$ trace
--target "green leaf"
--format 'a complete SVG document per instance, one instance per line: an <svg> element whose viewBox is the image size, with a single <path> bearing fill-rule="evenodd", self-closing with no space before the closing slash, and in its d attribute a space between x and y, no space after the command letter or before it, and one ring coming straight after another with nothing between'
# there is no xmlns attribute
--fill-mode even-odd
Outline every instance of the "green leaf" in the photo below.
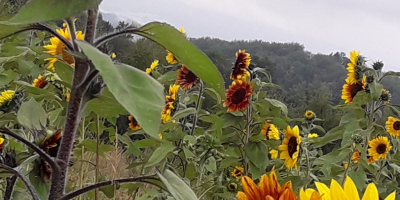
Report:
<svg viewBox="0 0 400 200"><path fill-rule="evenodd" d="M155 150L152 155L149 159L147 165L146 163L146 167L152 166L157 164L166 157L168 153L172 152L175 148L175 147L172 143L166 142Z"/></svg>
<svg viewBox="0 0 400 200"><path fill-rule="evenodd" d="M60 61L56 61L54 64L55 70L57 74L60 78L62 80L69 84L72 84L73 74L74 73L73 70L70 65L68 65L65 63Z"/></svg>
<svg viewBox="0 0 400 200"><path fill-rule="evenodd" d="M370 89L371 98L374 100L378 100L382 93L383 86L381 85L383 84L373 82L368 85Z"/></svg>
<svg viewBox="0 0 400 200"><path fill-rule="evenodd" d="M162 84L167 85L174 84L176 79L177 79L177 72L175 71L170 71L157 78L158 81Z"/></svg>
<svg viewBox="0 0 400 200"><path fill-rule="evenodd" d="M192 44L177 30L171 26L164 23L154 22L145 25L138 29L134 29L133 32L137 34L147 38L157 43L165 48L171 52L174 56L197 76L201 79L211 87L215 89L219 93L221 97L225 99L224 81L221 75L215 65L211 61L204 53L199 50Z"/></svg>
<svg viewBox="0 0 400 200"><path fill-rule="evenodd" d="M64 1L54 0L29 0L20 10L15 16L8 21L9 23L14 24L28 24L36 22L48 21L53 20L63 19L68 17L72 17L81 12L95 7L100 4L101 0L85 0L87 1L75 0Z"/></svg>
<svg viewBox="0 0 400 200"><path fill-rule="evenodd" d="M123 64L114 65L112 61L108 55L102 53L89 44L83 41L75 40L82 49L85 54L91 60L102 76L104 81L109 89L116 99L128 112L132 114L146 133L155 138L158 138L159 128L158 124L161 124L161 112L165 104L164 93L164 88L160 83L144 72L133 67Z"/></svg>
<svg viewBox="0 0 400 200"><path fill-rule="evenodd" d="M314 144L316 148L319 147L324 146L324 145L334 141L338 140L342 138L342 135L345 129L343 126L339 126L337 127L336 127L327 132L324 137L318 138L316 138L317 142L315 143Z"/></svg>
<svg viewBox="0 0 400 200"><path fill-rule="evenodd" d="M81 148L83 145L87 152L88 151L95 153L97 152L97 142L94 140L86 139L77 145L77 148ZM114 150L114 146L112 145L108 145L100 144L99 147L99 155L103 157L106 157L106 152L108 152Z"/></svg>
<svg viewBox="0 0 400 200"><path fill-rule="evenodd" d="M273 106L281 109L284 114L286 115L288 114L288 110L286 105L283 103L279 101L278 100L265 98L265 100L271 104Z"/></svg>
<svg viewBox="0 0 400 200"><path fill-rule="evenodd" d="M192 189L183 181L176 175L168 169L162 174L161 175L158 171L157 173L163 183L164 183L168 190L176 200L196 200L198 199Z"/></svg>
<svg viewBox="0 0 400 200"><path fill-rule="evenodd" d="M94 99L90 101L87 105L86 109L90 111L92 111L100 116L105 117L115 117L119 115L120 114L125 114L126 110L122 106L115 98L111 93L108 88L104 88L101 95L98 96Z"/></svg>
<svg viewBox="0 0 400 200"><path fill-rule="evenodd" d="M47 117L45 110L43 108L40 103L36 102L33 98L33 97L28 101L23 103L18 111L17 116L18 121L23 125L30 129L33 128L37 128L35 129L41 130L41 125L46 125Z"/></svg>
<svg viewBox="0 0 400 200"><path fill-rule="evenodd" d="M250 142L245 145L245 150L247 153L248 159L253 162L256 167L260 169L262 169L267 166L268 162L268 150L265 144L266 143L260 142Z"/></svg>
<svg viewBox="0 0 400 200"><path fill-rule="evenodd" d="M314 125L311 130L315 129L319 130L324 133L326 133L325 129L322 127L318 125Z"/></svg>
<svg viewBox="0 0 400 200"><path fill-rule="evenodd" d="M173 120L178 120L191 114L192 114L196 113L196 109L194 108L185 108L187 109L180 110L174 114L172 118L170 119Z"/></svg>
<svg viewBox="0 0 400 200"><path fill-rule="evenodd" d="M138 148L143 148L156 146L157 142L155 140L151 139L141 139L143 140L139 140L132 143Z"/></svg>
<svg viewBox="0 0 400 200"><path fill-rule="evenodd" d="M222 100L220 94L212 88L205 88L204 91L206 94L210 95L213 99L217 101L217 104L220 104Z"/></svg>
<svg viewBox="0 0 400 200"><path fill-rule="evenodd" d="M205 166L207 170L211 172L215 172L217 168L216 163L216 161L214 157L210 157L206 162L206 166Z"/></svg>
<svg viewBox="0 0 400 200"><path fill-rule="evenodd" d="M34 173L30 173L29 175L29 179L31 183L35 189L40 199L47 199L48 195L48 186L47 186L45 181L39 176L38 176Z"/></svg>
<svg viewBox="0 0 400 200"><path fill-rule="evenodd" d="M371 101L371 95L366 93L365 91L361 91L357 93L353 100L351 104L359 105L363 105Z"/></svg>

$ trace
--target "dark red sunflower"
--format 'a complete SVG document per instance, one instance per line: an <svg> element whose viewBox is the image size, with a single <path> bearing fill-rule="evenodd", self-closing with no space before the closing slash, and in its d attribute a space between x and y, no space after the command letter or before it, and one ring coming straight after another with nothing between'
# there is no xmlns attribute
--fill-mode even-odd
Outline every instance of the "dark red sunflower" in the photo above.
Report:
<svg viewBox="0 0 400 200"><path fill-rule="evenodd" d="M135 130L133 131L137 130L141 129L141 127L136 120L131 114L129 117L130 124L129 122L129 127L133 130Z"/></svg>
<svg viewBox="0 0 400 200"><path fill-rule="evenodd" d="M62 134L61 136L62 130L63 129L59 129L55 134L48 138L45 138L40 146L42 149L52 157L56 157L60 145ZM49 179L50 179L51 171L51 169L48 163L42 159L41 161L42 165L41 164L42 171L46 178Z"/></svg>
<svg viewBox="0 0 400 200"><path fill-rule="evenodd" d="M235 111L235 112L244 110L249 103L249 97L253 95L252 89L252 85L246 81L236 80L235 80L226 92L227 101L224 103L224 107L228 107L228 112L230 112Z"/></svg>
<svg viewBox="0 0 400 200"><path fill-rule="evenodd" d="M196 85L198 78L193 72L189 70L186 66L182 65L181 69L177 71L178 75L177 76L176 84L177 84L184 90L190 89L191 88Z"/></svg>
<svg viewBox="0 0 400 200"><path fill-rule="evenodd" d="M37 88L44 88L48 83L44 77L40 76L38 76L38 78L34 80L34 83L32 85Z"/></svg>
<svg viewBox="0 0 400 200"><path fill-rule="evenodd" d="M249 73L247 70L248 66L249 67L251 59L250 54L245 52L245 50L239 50L236 54L236 60L234 64L233 70L230 77L233 80L241 79L249 75Z"/></svg>

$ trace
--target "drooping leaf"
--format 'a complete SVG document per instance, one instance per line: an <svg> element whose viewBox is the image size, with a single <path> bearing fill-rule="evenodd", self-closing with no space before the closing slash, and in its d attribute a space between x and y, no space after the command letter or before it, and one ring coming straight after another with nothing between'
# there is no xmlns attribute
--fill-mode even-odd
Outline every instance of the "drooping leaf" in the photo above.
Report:
<svg viewBox="0 0 400 200"><path fill-rule="evenodd" d="M95 7L100 4L101 0L87 0L85 1L77 0L61 1L55 0L29 0L19 11L19 12L8 21L11 24L28 24L38 22L54 20L63 19L68 17L72 17L77 14L81 12Z"/></svg>
<svg viewBox="0 0 400 200"><path fill-rule="evenodd" d="M33 97L28 101L23 103L18 111L17 116L17 118L20 123L28 128L35 128L39 130L41 130L41 125L46 125L47 116L45 111L41 105L41 104L35 101Z"/></svg>
<svg viewBox="0 0 400 200"><path fill-rule="evenodd" d="M54 67L57 74L61 79L62 80L69 84L72 84L73 73L73 69L68 65L65 63L60 61L56 61L54 64Z"/></svg>
<svg viewBox="0 0 400 200"><path fill-rule="evenodd" d="M157 78L158 81L163 84L166 85L174 84L177 77L177 72L175 71L170 71Z"/></svg>
<svg viewBox="0 0 400 200"><path fill-rule="evenodd" d="M383 86L381 85L383 84L378 83L374 83L376 82L372 83L368 85L370 89L371 98L374 100L378 100L382 93Z"/></svg>
<svg viewBox="0 0 400 200"><path fill-rule="evenodd" d="M279 101L278 100L265 98L265 100L271 104L273 106L281 109L284 114L286 115L288 114L288 110L286 105L283 103Z"/></svg>
<svg viewBox="0 0 400 200"><path fill-rule="evenodd" d="M145 25L138 29L136 29L132 32L147 38L159 44L171 52L172 52L175 57L176 58L201 79L211 87L215 89L221 96L221 97L225 99L224 81L221 75L215 65L211 61L204 53L199 50L192 44L177 30L171 26L167 24L163 23L154 22Z"/></svg>
<svg viewBox="0 0 400 200"><path fill-rule="evenodd" d="M124 108L121 105L115 98L111 93L108 88L104 88L101 95L98 96L94 99L90 101L89 102L86 108L103 117L114 117L119 115L120 114L125 114L126 112Z"/></svg>
<svg viewBox="0 0 400 200"><path fill-rule="evenodd" d="M160 161L166 157L168 153L172 152L175 148L175 147L172 143L166 142L155 150L152 155L149 159L147 165L146 163L146 167L155 165L159 163Z"/></svg>
<svg viewBox="0 0 400 200"><path fill-rule="evenodd" d="M187 109L180 110L174 114L172 118L170 119L173 120L178 120L191 114L192 114L196 113L196 109L194 108L185 108Z"/></svg>
<svg viewBox="0 0 400 200"><path fill-rule="evenodd" d="M132 114L146 133L153 137L158 138L159 125L161 122L161 112L165 102L164 98L163 87L161 84L144 72L133 67L123 64L114 65L109 56L102 53L88 43L76 40L79 46L80 46L85 54L91 60L102 76L104 81L107 85L108 88L115 98L128 112Z"/></svg>
<svg viewBox="0 0 400 200"><path fill-rule="evenodd" d="M157 173L163 183L164 183L168 190L176 200L196 200L198 199L192 189L183 181L176 175L174 173L167 169L164 173L160 174L158 171Z"/></svg>

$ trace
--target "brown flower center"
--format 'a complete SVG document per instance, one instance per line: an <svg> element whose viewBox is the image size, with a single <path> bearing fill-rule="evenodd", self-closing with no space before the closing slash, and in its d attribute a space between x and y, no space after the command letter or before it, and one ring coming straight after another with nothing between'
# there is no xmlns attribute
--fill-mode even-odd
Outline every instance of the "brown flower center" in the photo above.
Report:
<svg viewBox="0 0 400 200"><path fill-rule="evenodd" d="M191 71L189 71L186 77L188 83L192 83L197 81L197 76Z"/></svg>
<svg viewBox="0 0 400 200"><path fill-rule="evenodd" d="M290 157L293 158L292 155L297 151L297 147L298 143L297 144L297 139L296 137L292 137L289 139L288 146L288 152Z"/></svg>
<svg viewBox="0 0 400 200"><path fill-rule="evenodd" d="M62 59L67 62L67 63L71 65L72 64L74 63L74 59L72 55L68 54L65 50L66 49L64 45L64 49L62 51Z"/></svg>
<svg viewBox="0 0 400 200"><path fill-rule="evenodd" d="M359 91L363 90L363 86L361 82L360 84L359 82L357 83L353 85L352 85L350 93L351 93L351 97L354 98Z"/></svg>
<svg viewBox="0 0 400 200"><path fill-rule="evenodd" d="M242 172L239 170L235 169L235 173L234 173L237 177L241 177L242 176Z"/></svg>
<svg viewBox="0 0 400 200"><path fill-rule="evenodd" d="M379 144L376 149L377 153L380 154L384 154L386 151L386 145L384 144Z"/></svg>
<svg viewBox="0 0 400 200"><path fill-rule="evenodd" d="M393 127L396 131L399 130L400 130L400 121L396 121L395 123L394 121Z"/></svg>
<svg viewBox="0 0 400 200"><path fill-rule="evenodd" d="M236 90L235 90L233 94L232 95L232 103L234 104L238 104L242 102L245 98L246 94L246 89L244 88L240 88Z"/></svg>

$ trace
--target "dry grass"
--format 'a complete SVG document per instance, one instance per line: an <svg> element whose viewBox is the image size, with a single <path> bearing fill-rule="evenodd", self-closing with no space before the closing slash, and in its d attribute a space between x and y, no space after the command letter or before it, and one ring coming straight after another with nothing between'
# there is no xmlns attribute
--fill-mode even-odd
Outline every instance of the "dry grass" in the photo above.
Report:
<svg viewBox="0 0 400 200"><path fill-rule="evenodd" d="M123 178L133 176L138 173L133 169L127 170L126 167L133 161L122 154L122 152L118 147L115 150L108 152L106 157L99 157L99 169L100 177L104 177L105 180L110 180L119 178ZM95 172L96 154L91 152L85 152L83 158L85 161L81 162L79 158L74 158L74 164L69 170L69 174L68 176L70 189L72 190L80 189L81 177L83 182L83 186L87 186L93 184L95 181ZM128 195L127 190L120 189L114 192L114 199L123 200L132 200L134 199L133 195ZM109 199L100 191L97 193L99 194L98 199ZM85 194L75 199L84 199L91 199Z"/></svg>

